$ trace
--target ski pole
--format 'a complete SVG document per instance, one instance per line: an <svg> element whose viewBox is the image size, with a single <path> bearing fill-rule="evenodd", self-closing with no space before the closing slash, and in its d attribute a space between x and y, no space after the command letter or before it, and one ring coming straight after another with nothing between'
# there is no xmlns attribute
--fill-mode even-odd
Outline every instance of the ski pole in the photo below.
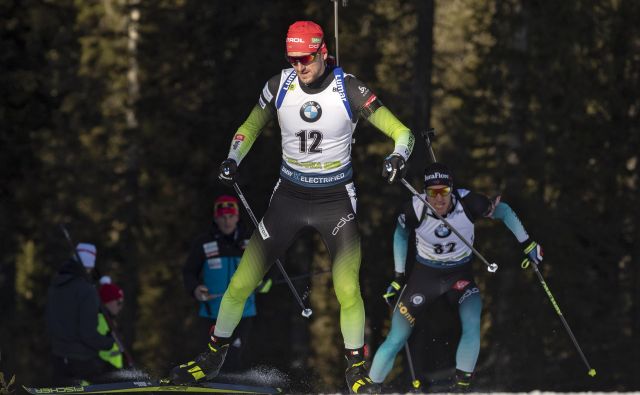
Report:
<svg viewBox="0 0 640 395"><path fill-rule="evenodd" d="M425 140L425 142L431 158L433 163L437 162L432 145L431 138L436 136L435 135L435 131L434 127L429 129L421 132L422 135Z"/></svg>
<svg viewBox="0 0 640 395"><path fill-rule="evenodd" d="M410 352L409 346L407 340L404 345L405 350L412 380L412 386L414 390L419 390L421 386L421 382L420 380L416 378L415 370L413 365L412 356Z"/></svg>
<svg viewBox="0 0 640 395"><path fill-rule="evenodd" d="M290 279L283 266L278 258L276 258L275 262L277 266L287 283L298 303L301 307L302 311L301 315L306 318L309 318L313 313L311 308L306 307ZM234 182L233 186L244 206L257 230L259 228L259 224L256 218L247 201L236 182Z"/></svg>
<svg viewBox="0 0 640 395"><path fill-rule="evenodd" d="M492 273L497 271L498 267L497 263L490 263L475 249L471 243L464 238L457 230L428 203L426 199L421 196L404 178L400 179L400 180L405 187L416 197L431 210L433 214L447 226L459 239L471 249L473 253L487 265L487 270Z"/></svg>
<svg viewBox="0 0 640 395"><path fill-rule="evenodd" d="M536 262L533 262L531 265L538 278L540 283L550 300L554 309L558 315L574 345L588 370L587 374L592 377L595 377L596 373L595 369L591 367L587 359L577 341L574 335L562 313L557 303L539 270ZM531 261L527 257L522 263L522 267L526 268Z"/></svg>
<svg viewBox="0 0 640 395"><path fill-rule="evenodd" d="M114 324L110 317L108 312L100 300L99 304L99 308L104 317L108 327L109 327L110 333L115 342L126 358L127 362L130 367L134 367L135 364L132 356L124 346L122 342L116 332ZM83 262L71 238L69 233L63 223L59 225L69 245L72 250L76 260L83 266Z"/></svg>
<svg viewBox="0 0 640 395"><path fill-rule="evenodd" d="M338 17L338 9L339 7L338 0L329 0L334 3L334 30L335 44L336 62L336 66L339 66L339 38L338 24L339 26ZM347 6L347 0L342 0L342 6L345 7Z"/></svg>

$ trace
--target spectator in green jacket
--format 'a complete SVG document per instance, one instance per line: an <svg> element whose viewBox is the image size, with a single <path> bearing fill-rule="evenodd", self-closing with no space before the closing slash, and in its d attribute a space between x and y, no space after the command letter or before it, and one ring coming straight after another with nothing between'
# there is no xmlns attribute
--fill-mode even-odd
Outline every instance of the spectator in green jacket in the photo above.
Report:
<svg viewBox="0 0 640 395"><path fill-rule="evenodd" d="M115 319L122 309L124 302L124 291L118 286L110 282L111 280L107 275L100 279L101 284L99 291L100 299L104 308L98 315L98 332L102 335L110 335L117 330L117 324ZM110 365L110 367L117 369L122 369L124 365L123 362L123 352L115 341L110 350L103 350L99 352L100 358Z"/></svg>

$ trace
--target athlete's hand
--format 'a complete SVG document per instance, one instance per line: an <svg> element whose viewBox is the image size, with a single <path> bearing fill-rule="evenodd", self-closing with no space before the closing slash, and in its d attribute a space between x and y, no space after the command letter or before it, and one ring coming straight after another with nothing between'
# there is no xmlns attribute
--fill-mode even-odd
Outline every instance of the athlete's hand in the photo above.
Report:
<svg viewBox="0 0 640 395"><path fill-rule="evenodd" d="M395 278L388 287L385 294L382 295L388 305L393 307L395 304L398 296L405 282L405 278L404 273L395 272Z"/></svg>
<svg viewBox="0 0 640 395"><path fill-rule="evenodd" d="M521 244L524 246L524 252L526 256L522 262L522 266L524 267L528 266L528 262L534 262L537 266L542 262L543 258L543 249L539 244L534 241L528 239Z"/></svg>
<svg viewBox="0 0 640 395"><path fill-rule="evenodd" d="M233 185L237 178L238 174L238 169L236 161L232 159L228 158L221 163L218 178L220 181L229 186Z"/></svg>
<svg viewBox="0 0 640 395"><path fill-rule="evenodd" d="M385 158L383 164L382 175L387 181L390 185L400 178L404 178L406 174L407 168L404 158L400 155L396 153L392 153L392 154Z"/></svg>

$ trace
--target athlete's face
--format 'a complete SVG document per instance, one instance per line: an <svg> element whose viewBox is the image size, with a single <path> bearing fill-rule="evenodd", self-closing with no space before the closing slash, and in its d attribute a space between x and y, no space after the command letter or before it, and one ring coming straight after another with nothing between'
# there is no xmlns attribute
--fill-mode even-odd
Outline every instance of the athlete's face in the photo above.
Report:
<svg viewBox="0 0 640 395"><path fill-rule="evenodd" d="M299 58L303 58L310 55L314 55L314 53L296 52L288 52L287 56L296 72L300 81L306 85L308 85L314 82L324 73L326 65L327 54L319 52L315 53L314 59L306 65L299 61L291 62L292 59Z"/></svg>
<svg viewBox="0 0 640 395"><path fill-rule="evenodd" d="M214 220L221 232L225 235L230 235L235 231L239 218L238 214L224 214L218 216L214 218Z"/></svg>
<svg viewBox="0 0 640 395"><path fill-rule="evenodd" d="M444 216L448 213L451 207L452 203L451 188L446 185L434 185L426 188L426 194L428 203L431 204L436 211L439 215Z"/></svg>

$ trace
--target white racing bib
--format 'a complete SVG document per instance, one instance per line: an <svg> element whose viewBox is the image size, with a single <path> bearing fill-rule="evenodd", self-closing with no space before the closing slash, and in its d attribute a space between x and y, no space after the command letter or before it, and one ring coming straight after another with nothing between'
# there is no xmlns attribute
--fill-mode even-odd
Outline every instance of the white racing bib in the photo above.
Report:
<svg viewBox="0 0 640 395"><path fill-rule="evenodd" d="M351 110L348 103L342 70L337 67L334 71L335 78L327 88L317 94L307 94L301 89L299 80L293 69L286 69L282 71L276 106L278 119L282 134L283 165L280 175L292 181L305 186L327 186L346 181L351 178L351 146L352 138L357 122L352 122Z"/></svg>
<svg viewBox="0 0 640 395"><path fill-rule="evenodd" d="M429 266L456 266L468 262L472 256L472 250L440 220L427 214L432 211L427 208L427 213L416 230L416 242L418 261ZM466 240L473 244L474 240L474 225L465 213L461 203L455 199L455 207L445 218ZM419 219L423 211L424 205L415 195L412 200L413 208ZM426 194L421 195L426 201Z"/></svg>

